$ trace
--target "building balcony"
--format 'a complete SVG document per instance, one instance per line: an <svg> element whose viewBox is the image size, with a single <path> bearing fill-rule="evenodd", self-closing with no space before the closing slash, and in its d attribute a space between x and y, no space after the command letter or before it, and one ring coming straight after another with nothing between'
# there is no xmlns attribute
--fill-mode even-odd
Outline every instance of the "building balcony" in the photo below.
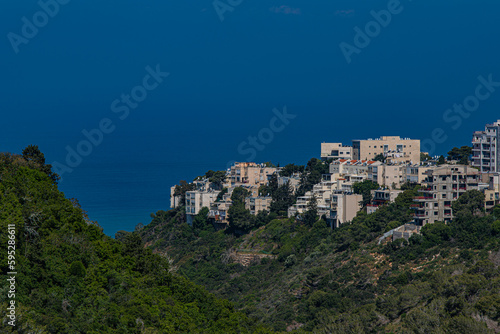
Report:
<svg viewBox="0 0 500 334"><path fill-rule="evenodd" d="M418 196L413 199L420 201L425 200L423 201L428 200L434 200L434 198L432 197L420 196Z"/></svg>

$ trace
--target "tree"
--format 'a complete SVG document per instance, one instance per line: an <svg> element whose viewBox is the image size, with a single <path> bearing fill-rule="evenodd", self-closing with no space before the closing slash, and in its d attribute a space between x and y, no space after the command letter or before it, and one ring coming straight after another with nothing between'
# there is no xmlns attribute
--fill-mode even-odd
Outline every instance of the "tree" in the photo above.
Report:
<svg viewBox="0 0 500 334"><path fill-rule="evenodd" d="M472 147L467 146L463 146L460 148L455 147L450 151L448 153L448 160L458 160L460 165L468 165L469 163L469 159L472 154Z"/></svg>
<svg viewBox="0 0 500 334"><path fill-rule="evenodd" d="M441 165L446 164L446 161L444 156L442 155L441 155L438 160L437 165Z"/></svg>
<svg viewBox="0 0 500 334"><path fill-rule="evenodd" d="M221 201L222 200L224 195L227 193L228 193L228 188L223 188L219 193L217 196L216 201L217 202Z"/></svg>
<svg viewBox="0 0 500 334"><path fill-rule="evenodd" d="M309 201L308 203L307 210L303 215L303 222L307 225L312 227L317 220L318 218L317 198L313 195Z"/></svg>
<svg viewBox="0 0 500 334"><path fill-rule="evenodd" d="M380 188L380 187L377 183L370 180L365 180L361 182L357 182L353 184L353 189L354 193L363 195L363 203L362 201L363 206L365 206L370 203L371 199L372 199L371 190L376 190Z"/></svg>
<svg viewBox="0 0 500 334"><path fill-rule="evenodd" d="M209 182L214 183L215 186L216 184L216 187L221 188L224 181L225 181L226 177L226 172L224 171L214 171L210 170L204 175L208 178Z"/></svg>
<svg viewBox="0 0 500 334"><path fill-rule="evenodd" d="M191 191L196 190L196 185L193 183L188 183L184 180L181 180L179 185L176 185L174 191L174 196L180 196L180 201L181 205L185 205L185 195L187 191Z"/></svg>
<svg viewBox="0 0 500 334"><path fill-rule="evenodd" d="M208 220L209 209L207 207L203 207L198 214L194 217L193 222L193 228L198 229L209 229L209 231L212 227L212 226Z"/></svg>
<svg viewBox="0 0 500 334"><path fill-rule="evenodd" d="M288 164L281 169L279 173L280 173L280 176L285 177L289 177L296 173L302 173L304 170L304 166L302 165L296 165L292 163L293 164Z"/></svg>
<svg viewBox="0 0 500 334"><path fill-rule="evenodd" d="M386 159L387 158L383 155L385 154L380 153L382 154L379 154L376 156L375 157L373 160L375 161L379 161L383 163L385 163Z"/></svg>
<svg viewBox="0 0 500 334"><path fill-rule="evenodd" d="M429 154L425 153L420 153L420 159L422 162L430 160L432 160L432 158Z"/></svg>
<svg viewBox="0 0 500 334"><path fill-rule="evenodd" d="M297 191L297 196L302 196L308 191L312 190L313 186L321 182L323 174L327 174L329 171L329 167L330 163L327 161L322 161L316 158L312 158L307 164L304 171L302 174L298 190Z"/></svg>
<svg viewBox="0 0 500 334"><path fill-rule="evenodd" d="M270 206L270 211L279 215L285 215L289 207L293 205L295 199L293 195L293 191L288 181L287 183L277 188L277 189L272 195L272 200Z"/></svg>
<svg viewBox="0 0 500 334"><path fill-rule="evenodd" d="M484 212L484 207L485 195L481 192L477 190L472 190L466 192L457 199L452 205L454 215L458 218L468 218L479 215Z"/></svg>
<svg viewBox="0 0 500 334"><path fill-rule="evenodd" d="M38 146L34 145L28 145L22 152L23 158L28 161L31 161L42 166L45 165L45 159L44 154L40 151Z"/></svg>
<svg viewBox="0 0 500 334"><path fill-rule="evenodd" d="M35 168L43 172L49 176L54 183L57 183L58 180L60 180L60 176L52 171L52 165L45 163L45 158L43 153L42 153L37 145L29 145L23 150L22 155L23 159L27 161L31 167Z"/></svg>
<svg viewBox="0 0 500 334"><path fill-rule="evenodd" d="M268 184L260 186L258 192L260 197L261 196L273 196L274 192L278 189L278 183L277 174L275 173L270 176Z"/></svg>
<svg viewBox="0 0 500 334"><path fill-rule="evenodd" d="M229 225L231 229L237 233L247 232L254 227L255 221L254 217L251 215L250 211L245 208L245 198L251 194L248 190L242 187L238 187L233 190L231 197L232 204L228 211L229 221Z"/></svg>
<svg viewBox="0 0 500 334"><path fill-rule="evenodd" d="M240 202L244 203L245 202L245 198L251 195L250 191L242 187L236 187L233 191L231 195L231 199L233 202Z"/></svg>

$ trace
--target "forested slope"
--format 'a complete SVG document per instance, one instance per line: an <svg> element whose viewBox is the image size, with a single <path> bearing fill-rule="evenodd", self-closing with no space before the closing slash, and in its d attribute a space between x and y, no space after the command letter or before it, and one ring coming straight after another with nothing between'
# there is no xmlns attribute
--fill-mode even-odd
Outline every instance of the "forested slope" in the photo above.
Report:
<svg viewBox="0 0 500 334"><path fill-rule="evenodd" d="M22 155L0 154L0 247L2 260L0 266L0 333L15 333L267 333L243 314L235 311L230 302L218 299L201 287L194 284L183 277L172 273L166 258L145 248L137 234L130 234L121 241L106 237L99 226L88 220L75 200L70 201L57 189L57 178L44 163L43 155L37 149ZM11 271L7 265L8 224L15 224L16 251L15 255L16 283L15 298L8 298L7 272ZM16 302L16 327L8 325L7 307L12 299Z"/></svg>
<svg viewBox="0 0 500 334"><path fill-rule="evenodd" d="M500 208L486 214L482 208L484 196L478 192L467 193L453 205L457 218L449 225L438 223L425 226L422 234L408 240L387 241L378 246L378 239L385 232L411 220L412 212L410 208L417 191L413 189L405 192L395 202L370 215L361 212L352 223L331 231L321 219L311 226L295 219L275 219L243 236L236 236L230 231L214 231L206 219L206 211L197 216L193 228L185 223L182 209L158 212L151 223L139 231L146 244L156 251L165 252L171 257L179 273L200 284L221 297L231 299L240 310L277 330L294 330L298 332L333 333L500 333L500 274L499 267ZM240 264L239 256L252 253L256 255L268 254L275 256L258 260L246 267Z"/></svg>

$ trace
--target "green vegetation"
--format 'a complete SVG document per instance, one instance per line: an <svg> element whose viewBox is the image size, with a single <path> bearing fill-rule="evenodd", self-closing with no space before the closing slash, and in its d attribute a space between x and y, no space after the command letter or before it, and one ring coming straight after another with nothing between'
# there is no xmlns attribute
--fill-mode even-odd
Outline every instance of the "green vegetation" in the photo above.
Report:
<svg viewBox="0 0 500 334"><path fill-rule="evenodd" d="M456 160L460 161L458 163L462 165L468 165L470 160L470 156L472 155L472 147L468 146L463 146L460 148L455 147L449 152L448 153L448 160Z"/></svg>
<svg viewBox="0 0 500 334"><path fill-rule="evenodd" d="M353 222L332 231L321 218L312 224L291 219L276 219L237 238L229 231L191 228L182 222L180 211L161 212L141 232L142 237L155 250L167 250L179 273L204 286L218 296L232 301L239 310L276 330L293 330L297 333L493 333L499 328L500 314L500 274L499 267L500 206L489 215L482 210L482 193L469 192L453 205L458 217L452 224L437 223L425 226L421 234L406 240L402 239L378 245L378 238L385 232L410 221L414 212L410 208L419 187L412 188L408 189L392 203L369 215L361 211ZM251 255L262 256L249 263L244 262L245 257Z"/></svg>
<svg viewBox="0 0 500 334"><path fill-rule="evenodd" d="M3 283L0 288L0 333L270 333L243 314L236 311L230 302L219 299L177 274L164 253L153 253L150 248L145 248L139 233L121 233L120 240L111 239L102 233L102 229L88 220L76 203L67 199L57 188L55 175L48 171L43 158L32 146L23 156L0 153L0 242L3 256L0 265L0 279ZM17 327L8 326L6 319L7 306L6 273L11 270L7 267L7 224L16 224L16 303ZM196 220L197 228L206 228L206 222Z"/></svg>
<svg viewBox="0 0 500 334"><path fill-rule="evenodd" d="M105 236L99 226L89 220L76 201L65 199L41 159L5 154L0 154L0 224L4 231L8 223L16 223L18 282L17 300L18 328L14 329L1 321L0 332L37 333L268 333L272 330L299 333L496 333L500 326L500 205L489 213L484 211L484 195L477 191L467 192L452 204L456 218L450 224L438 223L425 225L420 234L404 240L377 242L385 232L411 221L413 214L411 206L419 188L408 183L396 201L369 215L361 210L352 222L333 230L319 217L313 201L300 221L293 218L277 218L287 202L296 199L288 187L280 187L273 181L266 190L273 196L274 212L250 216L242 205L247 192L244 188L236 188L232 194L235 209L229 230L216 231L207 219L208 209L204 208L194 219L192 227L187 225L183 208L153 213L151 223L132 232L119 231L115 240ZM326 163L312 159L304 170L301 185L303 191L326 170ZM0 297L0 318L6 319L6 294L4 287ZM366 194L375 184L361 183L356 186L359 193ZM7 268L4 260L0 266L0 279L5 282ZM4 232L0 237L4 255L7 237ZM191 282L204 286L209 292Z"/></svg>
<svg viewBox="0 0 500 334"><path fill-rule="evenodd" d="M359 194L363 196L363 200L362 205L365 206L371 202L372 198L371 190L376 190L380 188L380 187L377 183L370 180L363 180L365 181L354 183L353 185L353 189L354 193Z"/></svg>
<svg viewBox="0 0 500 334"><path fill-rule="evenodd" d="M387 158L383 155L385 154L380 153L382 154L377 154L379 155L375 156L373 160L375 161L379 161L380 162L385 163L386 159Z"/></svg>

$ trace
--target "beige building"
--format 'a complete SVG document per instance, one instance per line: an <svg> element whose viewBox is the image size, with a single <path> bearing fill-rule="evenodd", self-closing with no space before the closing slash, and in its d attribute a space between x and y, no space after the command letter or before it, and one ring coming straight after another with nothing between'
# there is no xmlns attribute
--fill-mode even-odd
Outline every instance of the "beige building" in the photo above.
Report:
<svg viewBox="0 0 500 334"><path fill-rule="evenodd" d="M245 208L250 211L251 215L256 215L261 211L265 211L269 212L270 210L270 206L272 199L271 197L247 197L245 200Z"/></svg>
<svg viewBox="0 0 500 334"><path fill-rule="evenodd" d="M413 164L414 165L410 165L406 166L406 182L414 183L423 184L424 182L427 178L426 172L437 167L433 166L427 166L429 165L424 166Z"/></svg>
<svg viewBox="0 0 500 334"><path fill-rule="evenodd" d="M262 164L258 164L251 162L240 162L231 167L228 175L226 187L234 187L243 186L258 187L262 185L266 185L268 182L268 177L277 171L277 168L271 167L267 167Z"/></svg>
<svg viewBox="0 0 500 334"><path fill-rule="evenodd" d="M437 221L449 222L453 219L452 202L456 200L467 191L474 190L480 190L480 186L481 176L478 170L468 166L458 165L442 165L426 172L427 179L424 181L428 186L418 191L422 194L413 200L417 203L413 205L416 212L414 216L415 223L422 226L429 223L433 223Z"/></svg>
<svg viewBox="0 0 500 334"><path fill-rule="evenodd" d="M389 188L394 189L399 189L406 180L406 165L402 164L391 164L389 165L378 162L369 166L368 171L368 179L379 184L380 186Z"/></svg>
<svg viewBox="0 0 500 334"><path fill-rule="evenodd" d="M223 195L221 200L214 202L210 205L208 218L213 223L216 228L225 228L229 224L228 217L229 219L228 211L232 204L231 198L230 200L231 195L227 193Z"/></svg>
<svg viewBox="0 0 500 334"><path fill-rule="evenodd" d="M329 215L327 216L327 220L332 228L334 227L337 228L344 223L351 222L357 214L362 208L361 203L363 199L362 195L349 193L336 193L331 195L331 207Z"/></svg>
<svg viewBox="0 0 500 334"><path fill-rule="evenodd" d="M393 203L396 199L396 198L404 191L400 190L379 189L379 190L371 190L372 198L371 204L367 205L367 213L370 214L378 210L379 207L386 204Z"/></svg>
<svg viewBox="0 0 500 334"><path fill-rule="evenodd" d="M186 192L186 212L187 224L191 225L194 218L201 210L204 207L210 208L211 204L215 202L220 191L215 191L210 189L208 190L200 190L190 191Z"/></svg>
<svg viewBox="0 0 500 334"><path fill-rule="evenodd" d="M170 189L170 208L173 209L179 206L180 204L180 202L181 196L178 196L174 195L175 193L176 186L172 186Z"/></svg>
<svg viewBox="0 0 500 334"><path fill-rule="evenodd" d="M345 146L341 143L321 143L321 157L323 160L328 159L340 159L353 160L353 148L349 146Z"/></svg>
<svg viewBox="0 0 500 334"><path fill-rule="evenodd" d="M360 160L373 160L378 155L382 154L387 159L386 162L399 163L411 163L415 164L420 163L420 140L414 140L407 138L401 138L398 136L384 136L378 139L358 140L353 140L353 159Z"/></svg>

